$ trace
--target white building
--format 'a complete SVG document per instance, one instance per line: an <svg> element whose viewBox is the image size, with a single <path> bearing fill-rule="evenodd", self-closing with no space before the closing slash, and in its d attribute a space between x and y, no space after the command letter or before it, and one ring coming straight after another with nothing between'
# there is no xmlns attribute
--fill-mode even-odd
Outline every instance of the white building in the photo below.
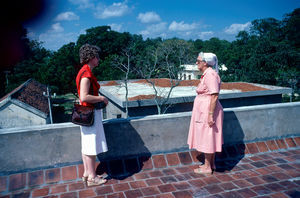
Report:
<svg viewBox="0 0 300 198"><path fill-rule="evenodd" d="M201 75L196 64L194 65L182 65L180 66L184 69L182 71L178 73L178 79L185 80L189 80L200 79Z"/></svg>

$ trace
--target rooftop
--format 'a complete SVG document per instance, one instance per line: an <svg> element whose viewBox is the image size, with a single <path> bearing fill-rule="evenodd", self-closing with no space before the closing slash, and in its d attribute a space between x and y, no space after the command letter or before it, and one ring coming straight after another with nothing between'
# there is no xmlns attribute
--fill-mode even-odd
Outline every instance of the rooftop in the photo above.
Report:
<svg viewBox="0 0 300 198"><path fill-rule="evenodd" d="M213 175L205 175L195 174L192 170L199 165L198 159L202 157L194 151L154 155L141 165L142 170L136 172L137 168L131 159L124 160L124 162L115 161L110 163L109 180L106 184L96 187L88 187L83 184L80 178L83 172L83 164L58 168L40 170L27 173L23 173L0 177L0 196L9 197L43 197L47 196L56 197L99 197L103 198L118 197L123 198L148 197L167 198L218 197L222 198L231 197L241 197L239 198L267 196L268 197L299 197L300 181L300 168L299 163L300 147L300 138L289 138L284 140L269 141L249 144L245 145L245 155L234 148L227 148L226 154L217 158L217 169ZM118 178L116 173L122 171L123 167L130 173L127 176ZM97 172L100 175L107 165L103 166L98 165Z"/></svg>
<svg viewBox="0 0 300 198"><path fill-rule="evenodd" d="M278 92L279 94L286 93L290 93L292 89L283 87L273 86L252 83L238 82L233 82L229 83L221 83L220 99L232 98L241 97L246 97L260 95L270 95ZM170 79L163 78L161 79L149 79L149 81L154 82L158 92L158 97L166 98L171 88L172 84L178 83L178 85L172 90L170 98L174 100L173 103L189 102L193 101L196 94L196 90L199 80L185 80L179 81L173 80L172 83ZM147 101L147 105L153 104L147 100L155 99L155 92L151 84L144 79L139 80L129 80L128 85L128 100L132 102L136 101ZM106 96L121 106L126 106L121 104L124 103L125 99L126 90L123 81L101 81L100 84L101 84L100 93ZM133 103L128 106L137 106L143 103Z"/></svg>
<svg viewBox="0 0 300 198"><path fill-rule="evenodd" d="M231 197L299 197L300 181L300 166L299 162L300 150L300 125L297 119L300 114L300 102L239 107L224 109L224 143L222 153L217 153L216 158L217 169L213 175L202 175L196 174L192 171L203 161L203 156L198 154L195 150L189 150L186 144L189 123L191 112L121 119L103 120L109 151L98 156L102 163L97 165L97 174L108 173L108 184L96 187L86 187L81 180L83 169L80 152L80 128L72 123L66 123L6 129L0 129L0 162L0 197L100 197L104 198L119 197L129 198L142 197L189 197L218 197L222 198Z"/></svg>

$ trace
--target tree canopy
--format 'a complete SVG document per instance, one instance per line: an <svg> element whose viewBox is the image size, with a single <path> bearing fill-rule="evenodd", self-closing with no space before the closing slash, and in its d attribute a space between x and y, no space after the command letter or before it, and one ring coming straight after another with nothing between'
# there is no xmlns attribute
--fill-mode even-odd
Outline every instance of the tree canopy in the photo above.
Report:
<svg viewBox="0 0 300 198"><path fill-rule="evenodd" d="M27 38L26 30L22 32L22 39L26 40L25 45L26 52L22 60L17 63L10 68L10 73L6 73L6 82L3 78L3 71L1 74L5 84L5 92L1 92L2 96L30 78L34 78L42 83L50 86L54 92L60 94L71 93L75 93L75 78L77 73L81 66L79 62L79 48L86 43L99 46L101 49L99 66L95 68L93 72L99 80L115 80L123 78L124 73L112 66L116 57L121 57L124 50L131 46L130 51L132 59L131 62L132 71L141 70L145 64L153 64L153 53L157 51L157 69L153 77L169 77L166 71L166 64L172 64L176 69L182 64L194 64L198 53L201 51L206 52L212 52L216 54L219 60L219 65L226 65L228 71L221 70L220 74L222 81L227 82L240 81L285 86L294 86L295 90L299 89L300 41L300 7L291 13L286 14L281 21L273 18L258 19L253 21L249 31L242 31L238 33L235 40L231 42L217 38L213 38L204 41L199 39L186 41L178 38L163 40L159 38L150 39L150 38L144 40L141 35L137 35L126 32L121 33L114 31L108 26L93 27L86 30L86 34L81 34L76 42L72 42L63 46L55 52L47 50L37 41L31 41ZM137 72L132 72L128 78L142 78Z"/></svg>

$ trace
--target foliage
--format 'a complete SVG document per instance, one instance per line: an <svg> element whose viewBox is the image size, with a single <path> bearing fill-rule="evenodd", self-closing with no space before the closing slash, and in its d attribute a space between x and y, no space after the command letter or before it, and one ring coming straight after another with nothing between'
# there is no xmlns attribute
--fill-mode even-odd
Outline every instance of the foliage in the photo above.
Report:
<svg viewBox="0 0 300 198"><path fill-rule="evenodd" d="M143 40L142 35L136 35L125 32L122 33L114 31L108 26L104 26L94 27L86 30L86 34L81 34L76 42L67 44L63 46L55 52L51 52L42 47L40 42L34 41L30 41L27 37L26 30L22 31L21 36L24 43L24 47L25 51L23 59L14 65L7 76L7 83L5 83L5 94L30 78L34 78L42 83L50 86L53 92L60 94L71 93L75 93L75 78L80 66L78 53L80 47L86 43L99 46L101 49L99 66L93 71L99 80L115 80L124 78L124 73L112 66L116 57L122 58L122 52L130 46L132 46L131 51L132 58L130 62L131 71L127 79L140 78L157 78L159 77L176 78L180 65L184 63L193 64L199 52L212 52L216 54L219 60L219 65L223 64L229 69L225 71L220 70L220 75L223 81L241 81L293 87L296 92L299 92L300 40L300 10L299 8L285 15L282 21L271 18L259 19L252 21L252 25L249 31L240 31L235 40L231 42L214 38L204 41L199 39L186 41L178 38L163 40L159 38ZM2 71L1 78L6 80Z"/></svg>
<svg viewBox="0 0 300 198"><path fill-rule="evenodd" d="M41 67L48 64L51 53L51 52L40 46L42 44L36 41L29 41L27 46L28 50L26 52L26 57L21 61L15 65L14 66L10 74L7 79L6 92L10 92L10 91L29 79L29 78L33 78L39 81L41 80L39 71Z"/></svg>
<svg viewBox="0 0 300 198"><path fill-rule="evenodd" d="M158 114L162 114L166 113L168 109L172 106L172 103L168 102L170 98L172 90L179 84L179 79L177 81L178 73L181 69L181 65L191 62L192 58L192 44L186 41L174 38L175 39L168 39L163 42L159 41L158 43L153 46L148 46L145 52L145 56L139 58L139 67L135 68L137 75L141 78L146 79L148 83L152 86L155 96L154 100L156 104ZM169 78L171 87L167 89L157 87L153 78Z"/></svg>
<svg viewBox="0 0 300 198"><path fill-rule="evenodd" d="M77 72L76 69L79 66L78 61L79 59L75 49L75 43L70 43L60 48L57 52L54 52L48 64L43 65L39 70L40 76L40 82L51 86L52 92L57 92L55 93L62 94L76 91L75 80Z"/></svg>
<svg viewBox="0 0 300 198"><path fill-rule="evenodd" d="M300 64L299 55L299 31L300 21L300 12L297 8L293 13L289 14L281 21L271 18L255 20L252 22L252 26L249 32L243 31L239 33L236 40L231 43L224 61L229 66L227 71L223 73L222 80L227 81L242 81L291 87L295 89L299 88L299 68Z"/></svg>

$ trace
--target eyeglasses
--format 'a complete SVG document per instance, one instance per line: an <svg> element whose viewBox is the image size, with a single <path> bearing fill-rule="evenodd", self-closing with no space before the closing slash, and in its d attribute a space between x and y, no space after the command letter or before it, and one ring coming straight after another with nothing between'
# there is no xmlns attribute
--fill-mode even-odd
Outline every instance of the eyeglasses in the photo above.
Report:
<svg viewBox="0 0 300 198"><path fill-rule="evenodd" d="M199 64L202 62L206 62L203 60L198 60L197 58L196 63Z"/></svg>

